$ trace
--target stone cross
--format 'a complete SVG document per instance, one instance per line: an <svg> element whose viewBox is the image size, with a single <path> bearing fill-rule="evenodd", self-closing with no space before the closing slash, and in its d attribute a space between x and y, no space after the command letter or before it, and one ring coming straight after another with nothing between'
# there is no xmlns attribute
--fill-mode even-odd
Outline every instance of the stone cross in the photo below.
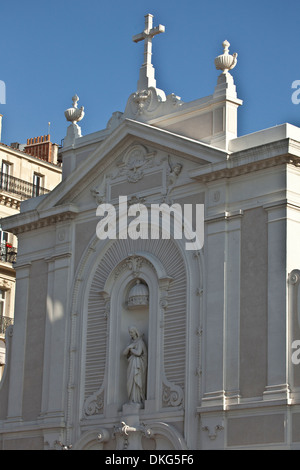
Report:
<svg viewBox="0 0 300 470"><path fill-rule="evenodd" d="M138 91L146 90L151 87L156 88L156 81L154 77L154 68L151 61L152 51L152 40L154 36L165 31L165 27L159 24L158 26L153 28L153 15L147 14L145 17L145 28L143 32L132 37L134 42L139 42L144 40L144 62L140 70L140 75L138 85Z"/></svg>

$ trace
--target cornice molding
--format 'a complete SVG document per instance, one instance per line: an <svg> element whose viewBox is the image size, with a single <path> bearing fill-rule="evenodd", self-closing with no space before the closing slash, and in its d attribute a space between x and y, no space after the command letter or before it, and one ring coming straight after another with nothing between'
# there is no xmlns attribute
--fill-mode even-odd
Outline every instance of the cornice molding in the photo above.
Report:
<svg viewBox="0 0 300 470"><path fill-rule="evenodd" d="M243 154L234 154L228 158L226 162L219 164L206 165L199 169L190 171L189 176L202 183L206 183L226 178L230 178L281 165L286 164L290 164L300 168L300 156L292 155L288 154L288 153L272 156L268 158L261 158L261 152L254 151L253 149L245 155Z"/></svg>
<svg viewBox="0 0 300 470"><path fill-rule="evenodd" d="M75 218L78 213L78 209L74 204L71 204L58 207L54 207L52 210L48 210L40 213L36 210L28 212L23 214L21 213L14 216L8 217L1 220L3 229L12 233L15 235L48 226L53 225L59 222L70 220Z"/></svg>
<svg viewBox="0 0 300 470"><path fill-rule="evenodd" d="M205 218L205 222L208 223L217 222L225 220L230 220L236 218L240 218L243 216L244 212L243 210L239 209L240 210L232 211L224 211L220 213L214 214Z"/></svg>

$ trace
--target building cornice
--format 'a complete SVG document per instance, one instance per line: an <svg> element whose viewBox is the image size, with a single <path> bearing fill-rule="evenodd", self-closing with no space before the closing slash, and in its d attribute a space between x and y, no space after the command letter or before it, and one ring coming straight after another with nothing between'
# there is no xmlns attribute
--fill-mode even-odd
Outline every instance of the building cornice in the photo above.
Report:
<svg viewBox="0 0 300 470"><path fill-rule="evenodd" d="M58 165L44 160L35 156L29 154L19 149L17 149L6 144L2 143L0 143L0 152L1 150L7 153L13 154L14 156L19 157L23 159L26 159L31 162L39 165L47 167L60 173L62 172L62 167Z"/></svg>
<svg viewBox="0 0 300 470"><path fill-rule="evenodd" d="M56 224L56 223L73 219L78 213L78 208L73 204L67 204L40 212L36 210L29 211L25 213L18 214L5 218L1 219L1 224L3 229L16 235L25 232Z"/></svg>
<svg viewBox="0 0 300 470"><path fill-rule="evenodd" d="M202 166L189 172L189 176L203 183L206 183L220 179L233 177L285 164L291 164L300 168L300 143L289 139L283 139L283 140L263 145L238 152L229 155L226 161Z"/></svg>

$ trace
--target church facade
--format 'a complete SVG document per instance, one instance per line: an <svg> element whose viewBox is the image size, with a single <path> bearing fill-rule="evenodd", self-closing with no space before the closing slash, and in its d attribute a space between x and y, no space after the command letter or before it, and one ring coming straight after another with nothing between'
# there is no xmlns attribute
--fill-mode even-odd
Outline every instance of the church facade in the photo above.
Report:
<svg viewBox="0 0 300 470"><path fill-rule="evenodd" d="M4 228L19 238L14 326L7 330L7 364L0 387L0 441L2 449L57 449L61 448L117 450L276 449L300 448L300 368L298 352L300 341L300 251L298 245L300 234L300 129L288 123L237 138L237 113L242 101L238 99L231 71L237 63L237 54L230 55L228 41L223 42L224 52L214 60L219 76L212 95L188 103L157 88L151 58L152 38L165 30L163 26L153 27L152 16L147 14L144 32L132 39L145 42L144 58L136 92L130 96L125 111L114 113L104 130L83 137L78 123L84 116L84 107L79 108L77 95L65 114L69 124L62 151L63 180L50 194L22 202L20 213L3 221ZM160 215L152 219L153 207Z"/></svg>

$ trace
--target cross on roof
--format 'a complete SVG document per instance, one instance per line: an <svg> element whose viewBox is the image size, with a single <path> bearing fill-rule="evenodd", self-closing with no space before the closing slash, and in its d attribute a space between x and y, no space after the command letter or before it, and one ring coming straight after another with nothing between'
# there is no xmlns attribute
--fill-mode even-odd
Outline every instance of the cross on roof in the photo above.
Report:
<svg viewBox="0 0 300 470"><path fill-rule="evenodd" d="M144 62L141 68L140 73L140 78L138 84L138 91L141 91L153 86L156 87L156 81L154 77L154 69L151 61L152 51L152 40L155 35L165 32L165 27L159 24L158 26L153 28L153 15L147 14L145 17L145 28L143 32L132 37L134 42L139 42L144 40Z"/></svg>

